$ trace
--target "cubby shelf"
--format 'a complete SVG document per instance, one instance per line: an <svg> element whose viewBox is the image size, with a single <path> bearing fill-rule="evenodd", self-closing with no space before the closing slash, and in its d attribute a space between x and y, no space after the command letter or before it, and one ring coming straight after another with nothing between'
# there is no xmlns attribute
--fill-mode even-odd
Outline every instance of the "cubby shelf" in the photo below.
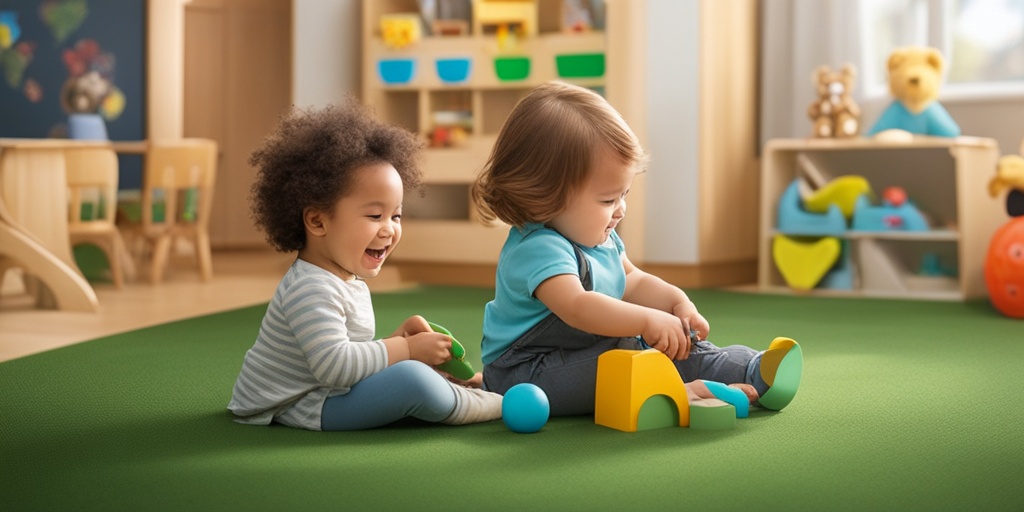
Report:
<svg viewBox="0 0 1024 512"><path fill-rule="evenodd" d="M387 46L381 35L380 20L383 15L418 12L420 2L413 0L363 0L363 30L362 98L383 119L420 134L427 142L440 124L436 119L456 120L464 135L449 147L429 147L424 160L425 197L406 197L403 221L407 225L400 248L393 254L394 261L495 264L509 227L498 222L487 226L479 222L470 195L471 184L487 160L501 126L513 106L534 87L556 78L600 91L605 85L606 34L602 31L562 32L562 0L537 0L537 34L520 37L502 47L494 33L437 36L424 34L419 40L399 49ZM576 60L566 66L565 57Z"/></svg>
<svg viewBox="0 0 1024 512"><path fill-rule="evenodd" d="M988 196L986 185L995 168L999 152L995 141L976 137L940 138L916 137L907 143L882 142L871 139L781 139L769 141L765 148L762 164L758 284L761 290L777 292L791 291L774 261L772 247L774 238L781 233L777 224L779 201L784 191L801 173L801 165L807 162L827 178L849 175L863 176L876 194L888 187L902 187L911 201L929 218L932 228L926 231L846 231L834 236L842 241L852 278L852 289L815 288L805 293L827 296L884 297L961 300L986 296L983 269L989 239L1005 217L998 202ZM919 267L923 258L939 265L942 272L921 272ZM814 235L800 235L813 240Z"/></svg>

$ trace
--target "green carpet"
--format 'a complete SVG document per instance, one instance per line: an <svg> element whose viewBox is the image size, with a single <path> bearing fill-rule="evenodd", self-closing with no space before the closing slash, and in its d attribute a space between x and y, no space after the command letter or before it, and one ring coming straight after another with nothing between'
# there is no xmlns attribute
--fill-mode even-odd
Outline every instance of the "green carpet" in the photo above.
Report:
<svg viewBox="0 0 1024 512"><path fill-rule="evenodd" d="M586 418L555 418L536 434L513 434L500 422L461 427L406 423L365 432L325 433L235 424L225 408L244 353L252 344L264 307L255 307L139 330L0 364L0 508L6 511L57 510L474 510L902 510L1019 510L1024 502L1024 431L1018 393L1024 355L1024 323L999 316L986 302L954 303L786 297L699 290L689 292L712 325L712 341L764 347L778 334L800 341L806 364L802 388L790 407L778 413L755 410L733 430L714 432L671 428L628 434L598 426ZM479 368L479 348L468 342L479 339L483 307L492 290L432 287L375 296L379 331L389 331L408 314L419 313L447 327L467 345L469 359Z"/></svg>

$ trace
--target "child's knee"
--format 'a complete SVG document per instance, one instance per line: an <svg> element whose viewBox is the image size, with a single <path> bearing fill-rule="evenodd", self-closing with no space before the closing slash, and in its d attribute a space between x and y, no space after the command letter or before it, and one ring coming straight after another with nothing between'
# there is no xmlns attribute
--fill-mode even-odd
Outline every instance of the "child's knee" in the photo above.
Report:
<svg viewBox="0 0 1024 512"><path fill-rule="evenodd" d="M429 366L419 361L411 360L404 360L391 365L388 369L394 379L403 381L403 384L411 387L420 387L424 386L435 385L440 382L445 382L446 379Z"/></svg>

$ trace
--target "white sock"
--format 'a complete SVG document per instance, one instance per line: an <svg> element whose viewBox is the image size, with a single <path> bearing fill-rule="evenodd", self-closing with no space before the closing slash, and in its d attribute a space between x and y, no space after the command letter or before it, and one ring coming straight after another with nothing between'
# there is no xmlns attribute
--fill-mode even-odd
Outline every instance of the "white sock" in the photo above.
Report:
<svg viewBox="0 0 1024 512"><path fill-rule="evenodd" d="M442 421L442 423L452 425L461 425L495 420L501 417L502 396L496 393L485 391L481 389L465 387L454 383L450 383L456 397L456 403L455 408L449 416Z"/></svg>

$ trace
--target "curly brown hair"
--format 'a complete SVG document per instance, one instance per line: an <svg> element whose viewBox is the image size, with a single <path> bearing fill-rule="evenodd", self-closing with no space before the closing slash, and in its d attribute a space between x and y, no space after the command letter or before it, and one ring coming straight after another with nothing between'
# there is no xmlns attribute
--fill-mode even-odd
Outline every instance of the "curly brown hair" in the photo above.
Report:
<svg viewBox="0 0 1024 512"><path fill-rule="evenodd" d="M390 163L399 173L406 191L418 190L421 185L422 173L420 161L424 144L413 134L401 128L384 123L375 118L372 112L351 96L342 103L329 105L321 110L292 108L281 119L276 131L263 140L262 145L252 153L248 162L258 170L250 197L250 213L256 227L264 232L268 242L279 252L299 251L306 246L306 234L303 222L303 212L307 207L329 212L336 201L347 195L354 171L363 167L384 162Z"/></svg>

